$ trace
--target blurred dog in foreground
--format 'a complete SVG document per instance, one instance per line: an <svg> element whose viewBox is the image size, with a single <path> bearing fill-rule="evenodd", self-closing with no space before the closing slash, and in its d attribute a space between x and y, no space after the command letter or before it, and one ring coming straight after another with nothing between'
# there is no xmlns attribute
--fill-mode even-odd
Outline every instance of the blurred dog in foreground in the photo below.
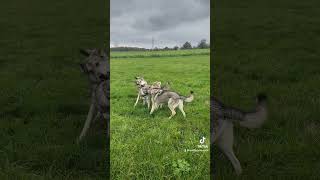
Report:
<svg viewBox="0 0 320 180"><path fill-rule="evenodd" d="M224 104L215 98L211 98L211 112L213 112L213 118L211 118L213 121L212 126L213 132L211 135L211 144L215 143L227 157L231 162L235 170L238 175L242 173L242 169L239 161L235 155L233 149L233 142L234 138L233 129L233 123L238 122L242 127L253 128L259 128L264 123L267 118L267 106L266 108L267 97L263 94L259 94L256 98L257 104L255 110L247 112L233 107L224 105Z"/></svg>
<svg viewBox="0 0 320 180"><path fill-rule="evenodd" d="M109 98L110 87L109 89L110 74L109 67L108 58L107 54L105 50L97 49L87 49L85 50L80 50L81 53L87 57L85 63L80 64L82 70L88 77L90 85L91 93L91 103L89 111L83 128L77 140L77 144L83 139L87 132L90 126L92 120L98 118L102 118L107 124L107 137L109 137L109 124L108 120Z"/></svg>

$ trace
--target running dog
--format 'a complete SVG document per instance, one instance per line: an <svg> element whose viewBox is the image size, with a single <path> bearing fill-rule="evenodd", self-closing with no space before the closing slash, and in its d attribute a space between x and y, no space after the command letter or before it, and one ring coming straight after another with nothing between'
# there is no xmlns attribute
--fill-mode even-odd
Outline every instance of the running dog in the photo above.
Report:
<svg viewBox="0 0 320 180"><path fill-rule="evenodd" d="M184 102L192 102L194 98L193 93L193 91L192 90L190 96L187 97L179 95L177 92L172 91L159 88L161 89L157 89L157 90L152 97L152 107L150 113L150 115L152 115L154 111L158 109L161 104L167 103L168 105L168 107L171 111L171 116L168 118L171 119L174 115L175 117L176 113L175 108L176 110L177 106L182 113L185 119L186 117L186 113L185 113L183 108Z"/></svg>
<svg viewBox="0 0 320 180"><path fill-rule="evenodd" d="M230 106L225 105L214 97L211 100L211 110L213 113L213 118L210 118L213 120L212 127L213 132L211 135L211 144L216 143L221 150L227 157L231 162L235 170L238 175L242 173L242 169L239 161L235 155L233 149L233 139L234 141L233 126L234 122L238 122L242 127L253 128L259 128L264 123L267 118L267 106L266 108L267 97L263 94L258 94L256 98L257 104L255 110L247 112Z"/></svg>
<svg viewBox="0 0 320 180"><path fill-rule="evenodd" d="M105 50L95 49L90 50L80 50L81 53L87 57L85 63L79 64L82 70L88 77L90 85L91 93L91 103L89 111L83 128L77 140L77 143L81 142L90 126L92 120L97 118L101 118L107 122L107 137L109 137L109 124L108 120L109 108L109 94L110 90L109 85L110 76L108 58L107 54Z"/></svg>

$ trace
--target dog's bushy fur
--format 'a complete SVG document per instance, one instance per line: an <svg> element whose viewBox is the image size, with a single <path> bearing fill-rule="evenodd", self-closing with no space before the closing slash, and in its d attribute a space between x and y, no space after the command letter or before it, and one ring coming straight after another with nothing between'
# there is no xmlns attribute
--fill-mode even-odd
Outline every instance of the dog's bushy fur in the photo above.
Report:
<svg viewBox="0 0 320 180"><path fill-rule="evenodd" d="M109 137L109 90L110 92L109 83L110 77L108 57L105 50L98 49L94 49L88 50L89 49L79 51L87 57L85 63L80 64L82 70L88 77L90 85L91 91L91 103L90 107L85 124L80 135L77 140L78 143L83 139L87 132L90 126L92 120L96 118L101 118L106 122L107 126L107 137Z"/></svg>
<svg viewBox="0 0 320 180"><path fill-rule="evenodd" d="M212 128L211 139L211 144L215 143L227 157L231 162L237 174L242 174L242 169L239 161L236 157L233 150L233 142L234 138L233 129L233 123L238 122L242 127L253 128L259 128L264 123L267 118L267 109L266 105L267 99L266 95L262 94L258 94L256 98L257 100L257 104L255 110L249 111L244 111L234 107L228 106L224 104L217 99L213 97L211 99L211 111L213 115L211 119L214 123L211 123Z"/></svg>

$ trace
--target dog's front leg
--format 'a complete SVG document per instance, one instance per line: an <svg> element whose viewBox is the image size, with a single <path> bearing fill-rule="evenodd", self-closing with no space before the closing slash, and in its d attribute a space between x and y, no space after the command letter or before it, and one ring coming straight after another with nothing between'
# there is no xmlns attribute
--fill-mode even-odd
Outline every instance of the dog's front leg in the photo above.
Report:
<svg viewBox="0 0 320 180"><path fill-rule="evenodd" d="M135 103L134 106L135 108L140 98L140 92L139 92Z"/></svg>
<svg viewBox="0 0 320 180"><path fill-rule="evenodd" d="M89 112L87 116L87 118L85 122L84 126L78 139L77 140L78 145L86 134L88 129L89 129L91 122L94 117L95 112L96 110L94 109L96 109L94 105L94 103L92 103L90 107Z"/></svg>
<svg viewBox="0 0 320 180"><path fill-rule="evenodd" d="M147 104L149 110L150 108L150 96L146 96Z"/></svg>

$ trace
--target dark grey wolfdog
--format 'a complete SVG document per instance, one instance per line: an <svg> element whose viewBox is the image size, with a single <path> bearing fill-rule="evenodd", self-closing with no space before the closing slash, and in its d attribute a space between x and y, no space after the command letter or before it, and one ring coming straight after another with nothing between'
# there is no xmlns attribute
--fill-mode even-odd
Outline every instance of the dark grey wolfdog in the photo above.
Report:
<svg viewBox="0 0 320 180"><path fill-rule="evenodd" d="M231 162L235 170L238 175L242 173L242 169L239 161L236 157L233 150L233 142L234 138L233 129L233 123L238 122L240 126L250 128L259 128L264 123L267 118L267 105L266 107L267 98L265 94L259 93L256 98L257 104L255 110L249 111L245 111L229 106L224 105L224 104L215 98L211 98L211 111L213 116L211 126L211 131L213 132L211 135L211 144L215 143L227 157Z"/></svg>
<svg viewBox="0 0 320 180"><path fill-rule="evenodd" d="M88 77L90 85L91 93L91 103L89 111L82 131L77 140L77 144L81 141L86 134L90 126L92 120L96 118L101 118L106 121L107 127L107 137L109 137L109 124L108 120L109 110L109 94L110 90L109 86L110 76L110 67L108 62L108 58L106 50L96 49L87 49L85 50L80 50L81 53L87 57L85 63L80 64L82 70Z"/></svg>
<svg viewBox="0 0 320 180"><path fill-rule="evenodd" d="M190 95L187 97L179 95L178 93L170 90L163 90L158 93L152 96L152 107L150 113L151 115L160 105L166 103L168 104L168 107L171 111L171 116L168 118L171 119L174 115L175 117L176 113L175 108L176 110L177 106L182 113L185 119L186 117L186 113L185 113L183 108L184 104L184 102L192 102L194 98L193 93L193 91L190 91Z"/></svg>

